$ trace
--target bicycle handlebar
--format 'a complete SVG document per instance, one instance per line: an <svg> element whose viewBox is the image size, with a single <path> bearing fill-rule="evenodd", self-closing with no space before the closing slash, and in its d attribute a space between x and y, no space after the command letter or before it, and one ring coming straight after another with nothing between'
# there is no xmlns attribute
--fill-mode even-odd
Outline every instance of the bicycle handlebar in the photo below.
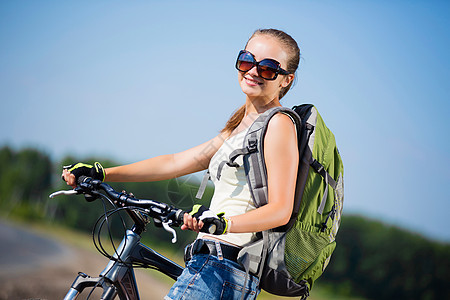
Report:
<svg viewBox="0 0 450 300"><path fill-rule="evenodd" d="M139 199L130 194L124 192L120 193L116 191L109 185L99 180L92 179L92 177L80 176L77 181L77 186L75 189L66 191L58 191L53 193L48 197L53 198L62 195L70 195L83 194L86 196L90 196L96 198L95 196L101 195L106 196L99 192L100 190L104 191L109 198L116 205L120 207L131 207L144 209L146 214L153 218L156 224L161 224L164 228L166 230L170 232L175 236L172 242L176 241L175 231L170 226L179 226L183 223L184 211L162 202L151 200Z"/></svg>
<svg viewBox="0 0 450 300"><path fill-rule="evenodd" d="M78 179L79 185L82 189L100 189L106 192L111 199L118 205L124 207L128 206L137 207L150 210L148 212L151 217L160 219L162 218L169 217L172 221L176 222L178 226L183 223L183 219L184 211L180 209L174 207L165 203L160 202L152 200L140 199L136 198L132 195L124 193L119 193L116 191L109 185L100 181L101 180L95 180L89 177L84 176L80 176L79 181Z"/></svg>
<svg viewBox="0 0 450 300"><path fill-rule="evenodd" d="M105 196L98 191L100 190L104 191L113 202L120 207L132 207L145 209L145 213L154 219L157 225L162 225L166 231L172 232L174 238L172 241L176 240L176 233L170 226L180 226L184 222L183 220L185 211L164 203L152 200L139 199L130 194L124 192L120 193L116 191L109 185L93 178L84 176L80 176L77 181L78 186L74 189L69 191L59 191L50 195L51 198L62 195L85 194L86 200L91 201L95 200L98 195ZM201 231L207 233L214 234L218 225L213 220L211 224L207 224ZM134 214L131 216L135 222L143 224L139 217Z"/></svg>

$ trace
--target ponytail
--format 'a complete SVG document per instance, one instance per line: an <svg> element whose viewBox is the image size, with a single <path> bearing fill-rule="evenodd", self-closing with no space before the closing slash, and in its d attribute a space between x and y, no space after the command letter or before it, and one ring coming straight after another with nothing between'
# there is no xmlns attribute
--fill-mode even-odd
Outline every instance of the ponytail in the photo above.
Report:
<svg viewBox="0 0 450 300"><path fill-rule="evenodd" d="M225 126L221 131L221 133L224 133L228 135L235 129L236 129L243 119L245 115L245 105L243 105L238 109L236 110L227 122Z"/></svg>

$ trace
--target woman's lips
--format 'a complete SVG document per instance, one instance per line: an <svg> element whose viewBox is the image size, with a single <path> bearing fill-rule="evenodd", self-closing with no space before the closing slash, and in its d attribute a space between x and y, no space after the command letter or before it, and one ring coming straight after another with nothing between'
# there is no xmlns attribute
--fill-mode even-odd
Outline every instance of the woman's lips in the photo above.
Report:
<svg viewBox="0 0 450 300"><path fill-rule="evenodd" d="M259 82L258 81L248 77L244 77L245 80L248 85L255 86L260 85L263 83Z"/></svg>

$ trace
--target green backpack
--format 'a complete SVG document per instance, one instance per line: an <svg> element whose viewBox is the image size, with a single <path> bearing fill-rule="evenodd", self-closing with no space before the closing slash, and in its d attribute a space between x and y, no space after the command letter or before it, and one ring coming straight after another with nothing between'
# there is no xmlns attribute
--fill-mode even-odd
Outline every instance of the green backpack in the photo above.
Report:
<svg viewBox="0 0 450 300"><path fill-rule="evenodd" d="M281 112L290 116L296 125L298 138L299 161L294 208L290 221L284 226L259 233L260 239L241 249L238 259L247 271L257 275L260 279L260 287L267 292L282 296L299 296L306 299L314 282L324 271L336 246L335 238L340 224L343 205L343 165L333 134L326 126L314 105L306 104L289 109L282 107L273 108L260 115L248 130L242 148L231 153L228 162L223 162L231 166L236 166L235 160L239 155L244 155L244 166L255 206L258 207L267 204L267 176L263 153L263 142L268 123L275 114Z"/></svg>

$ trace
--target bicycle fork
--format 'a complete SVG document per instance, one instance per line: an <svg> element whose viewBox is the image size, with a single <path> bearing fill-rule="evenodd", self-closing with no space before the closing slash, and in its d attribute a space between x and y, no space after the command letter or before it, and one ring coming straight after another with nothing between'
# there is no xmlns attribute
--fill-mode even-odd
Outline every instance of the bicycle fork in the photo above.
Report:
<svg viewBox="0 0 450 300"><path fill-rule="evenodd" d="M137 262L157 270L175 280L181 275L184 268L155 251L140 243L140 236L131 230L127 230L126 235L117 249L113 257L105 268L98 277L93 278L81 272L73 283L71 288L63 300L75 300L82 291L88 287L99 287L103 289L102 299L113 299L118 295L120 299L129 300L140 300L132 263Z"/></svg>
<svg viewBox="0 0 450 300"><path fill-rule="evenodd" d="M100 299L113 299L116 297L117 293L116 289L112 283L106 282L104 278L100 277L94 277L96 278L91 277L84 273L80 272L73 283L69 291L65 296L64 300L72 300L76 299L82 291L86 288L93 287L91 288L100 287L104 290Z"/></svg>
<svg viewBox="0 0 450 300"><path fill-rule="evenodd" d="M100 274L99 277L92 277L80 272L73 283L69 291L63 300L75 300L84 289L90 287L94 288L98 287L103 289L103 293L101 299L107 300L112 299L118 295L120 299L133 300L138 300L139 296L133 269L131 265L130 255L134 247L140 243L140 236L132 231L127 229L126 235L117 249L113 257L105 268Z"/></svg>

